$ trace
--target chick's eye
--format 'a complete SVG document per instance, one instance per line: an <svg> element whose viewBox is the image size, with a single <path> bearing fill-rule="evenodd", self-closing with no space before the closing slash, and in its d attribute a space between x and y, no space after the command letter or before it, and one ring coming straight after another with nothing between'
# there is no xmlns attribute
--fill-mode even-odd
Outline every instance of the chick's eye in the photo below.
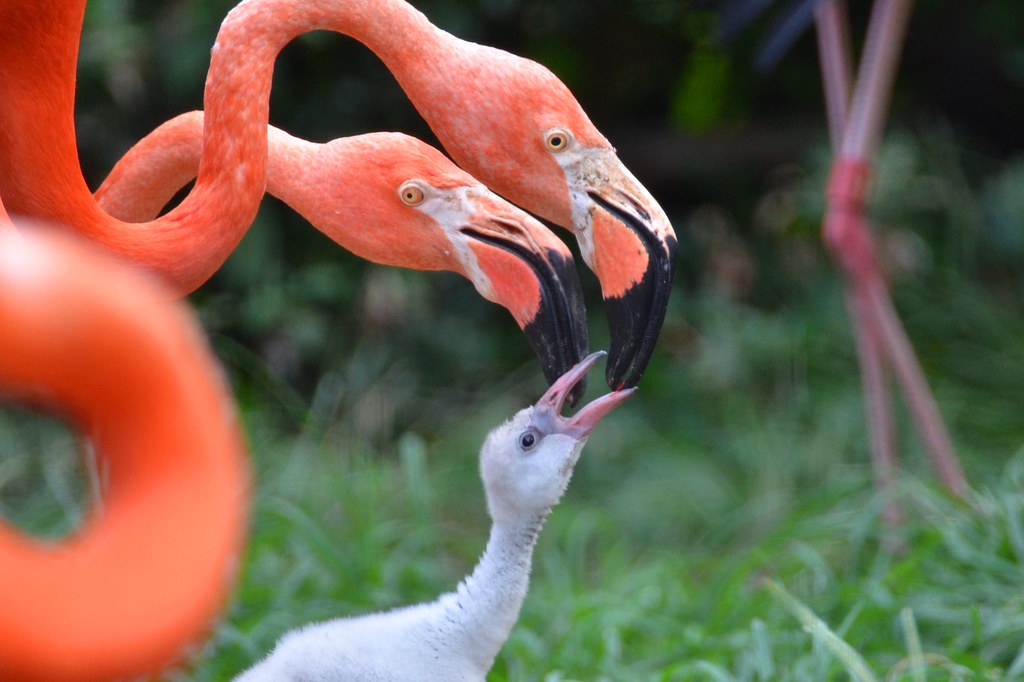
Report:
<svg viewBox="0 0 1024 682"><path fill-rule="evenodd" d="M538 440L537 435L533 430L529 430L522 433L519 438L519 443L522 449L528 450L535 446Z"/></svg>
<svg viewBox="0 0 1024 682"><path fill-rule="evenodd" d="M425 198L424 190L416 184L410 182L402 185L399 189L399 195L404 204L411 206L415 206L423 202Z"/></svg>
<svg viewBox="0 0 1024 682"><path fill-rule="evenodd" d="M569 144L571 137L569 131L559 128L555 128L547 132L544 139L545 145L549 151L556 152L564 150Z"/></svg>

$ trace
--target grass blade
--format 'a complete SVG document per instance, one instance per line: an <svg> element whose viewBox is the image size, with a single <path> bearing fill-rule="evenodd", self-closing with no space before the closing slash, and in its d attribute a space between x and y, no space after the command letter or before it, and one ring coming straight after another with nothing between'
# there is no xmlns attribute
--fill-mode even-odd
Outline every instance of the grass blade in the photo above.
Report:
<svg viewBox="0 0 1024 682"><path fill-rule="evenodd" d="M879 682L877 678L866 662L854 649L831 630L826 623L819 618L805 605L778 583L767 578L764 583L769 590L793 616L799 620L805 631L841 661L847 671L856 682Z"/></svg>

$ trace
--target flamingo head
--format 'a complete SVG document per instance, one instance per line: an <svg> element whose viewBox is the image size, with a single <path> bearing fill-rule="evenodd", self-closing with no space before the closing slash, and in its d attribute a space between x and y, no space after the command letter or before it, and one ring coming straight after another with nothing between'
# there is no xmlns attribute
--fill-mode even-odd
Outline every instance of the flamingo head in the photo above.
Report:
<svg viewBox="0 0 1024 682"><path fill-rule="evenodd" d="M635 386L647 365L663 321L675 267L677 245L675 233L663 209L618 158L613 147L589 119L571 92L551 71L537 63L499 50L459 41L458 57L444 60L444 82L432 81L432 97L413 98L419 109L456 162L502 196L545 219L575 231L582 257L599 278L610 324L611 345L606 377L611 388Z"/></svg>
<svg viewBox="0 0 1024 682"><path fill-rule="evenodd" d="M528 214L500 198L434 148L414 138L398 133L377 133L335 140L320 147L320 158L308 167L317 169L318 181L303 184L310 188L305 200L291 202L303 215L348 250L371 261L413 269L454 271L468 278L483 297L508 309L527 337L550 384L581 360L588 351L585 305L571 252L549 229ZM572 400L581 397L585 386L577 384Z"/></svg>
<svg viewBox="0 0 1024 682"><path fill-rule="evenodd" d="M535 405L525 408L489 434L481 451L480 465L487 495L489 512L496 523L507 523L542 517L559 501L566 489L587 438L600 421L631 395L636 389L626 389L606 394L589 403L571 417L562 417L561 412L567 398L597 360L606 353L598 352L590 355L557 380Z"/></svg>

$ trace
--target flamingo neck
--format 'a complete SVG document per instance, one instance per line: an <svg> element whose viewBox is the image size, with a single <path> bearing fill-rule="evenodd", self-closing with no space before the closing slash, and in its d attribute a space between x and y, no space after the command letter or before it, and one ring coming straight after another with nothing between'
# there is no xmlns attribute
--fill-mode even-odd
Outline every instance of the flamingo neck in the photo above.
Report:
<svg viewBox="0 0 1024 682"><path fill-rule="evenodd" d="M0 191L10 212L15 215L23 213L67 223L63 218L75 215L60 201L86 187L78 166L73 114L76 65L85 1L40 0L36 3L6 2L0 10L0 139Z"/></svg>
<svg viewBox="0 0 1024 682"><path fill-rule="evenodd" d="M325 145L295 137L278 128L270 126L268 130L269 155L272 160L267 169L267 192L293 207L301 205L303 198L308 195L321 193L325 190L316 172L320 162L318 158Z"/></svg>
<svg viewBox="0 0 1024 682"><path fill-rule="evenodd" d="M335 139L323 145L294 137L273 126L268 126L267 192L284 202L343 248L365 259L382 264L426 270L451 269L464 274L450 258L452 244L441 230L415 230L409 235L408 219L396 215L390 220L382 219L377 197L363 200L380 190L375 183L387 181L373 176L372 158L380 153L385 157L411 142L403 137L383 133ZM157 128L123 155L95 194L98 203L109 214L121 220L138 223L154 219L179 190L195 179L200 162L204 124L203 112L196 111L177 116ZM387 228L400 225L407 229L396 231ZM402 157L390 157L400 164Z"/></svg>
<svg viewBox="0 0 1024 682"><path fill-rule="evenodd" d="M103 212L90 193L78 165L73 116L75 68L85 0L43 0L18 7L14 2L0 8L1 25L0 46L0 190L11 211L69 225L122 256L162 275L182 294L200 286L232 252L254 218L266 184L268 108L273 66L277 54L291 39L307 31L323 29L344 33L366 44L395 72L413 72L438 33L420 13L400 0L245 0L227 15L214 45L204 98L206 114L203 149L196 185L180 205L162 217L142 224L124 223Z"/></svg>
<svg viewBox="0 0 1024 682"><path fill-rule="evenodd" d="M441 597L439 617L446 626L437 630L444 633L444 641L436 642L439 647L465 656L469 652L484 672L489 670L515 624L528 589L533 551L547 513L534 518L521 520L514 523L494 523L485 551L473 572L460 583L456 591Z"/></svg>
<svg viewBox="0 0 1024 682"><path fill-rule="evenodd" d="M182 114L162 124L130 149L116 164L94 195L100 205L108 214L126 222L139 223L153 220L181 189L196 178L202 157L204 126L204 115L201 110ZM319 153L324 146L295 137L274 126L268 126L268 161L266 169L266 191L298 210L323 192L321 179L316 172L320 167Z"/></svg>
<svg viewBox="0 0 1024 682"><path fill-rule="evenodd" d="M0 235L12 232L14 228L9 216L7 213L1 199L0 202Z"/></svg>

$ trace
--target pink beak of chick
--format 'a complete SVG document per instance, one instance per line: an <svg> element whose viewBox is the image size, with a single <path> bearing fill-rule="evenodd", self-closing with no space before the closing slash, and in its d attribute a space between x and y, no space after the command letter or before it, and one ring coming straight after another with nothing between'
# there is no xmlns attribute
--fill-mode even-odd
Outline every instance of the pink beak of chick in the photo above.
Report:
<svg viewBox="0 0 1024 682"><path fill-rule="evenodd" d="M562 417L561 411L574 387L583 379L594 364L603 356L608 354L604 351L597 351L586 357L555 381L536 404L532 418L540 428L549 433L561 433L577 440L586 439L604 416L605 416L634 393L636 388L618 390L604 395L590 402L571 417Z"/></svg>

